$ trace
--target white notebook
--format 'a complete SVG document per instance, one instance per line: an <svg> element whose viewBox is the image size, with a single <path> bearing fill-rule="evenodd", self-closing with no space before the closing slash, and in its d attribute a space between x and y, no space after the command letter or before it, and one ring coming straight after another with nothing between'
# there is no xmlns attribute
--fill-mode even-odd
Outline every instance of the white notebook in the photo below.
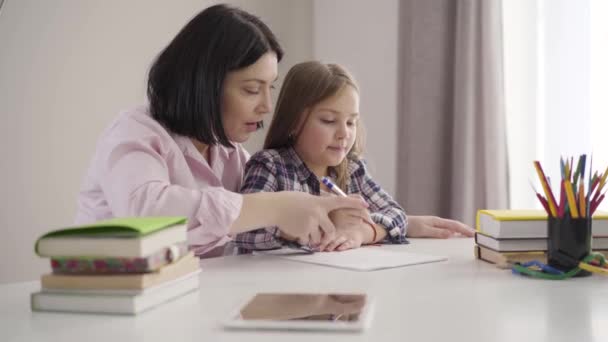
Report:
<svg viewBox="0 0 608 342"><path fill-rule="evenodd" d="M447 257L407 252L395 251L384 249L380 246L370 246L338 252L319 252L312 254L302 254L293 249L283 249L259 252L255 252L255 254L272 255L278 257L300 262L315 264L358 271L370 271L436 262L447 260Z"/></svg>

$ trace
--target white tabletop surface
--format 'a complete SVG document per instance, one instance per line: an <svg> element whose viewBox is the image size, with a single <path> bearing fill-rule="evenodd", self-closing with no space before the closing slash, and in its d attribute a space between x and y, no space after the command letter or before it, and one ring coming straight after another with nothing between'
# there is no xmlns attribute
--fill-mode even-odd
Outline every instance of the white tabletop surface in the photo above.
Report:
<svg viewBox="0 0 608 342"><path fill-rule="evenodd" d="M485 341L608 341L608 278L599 276L561 281L536 280L513 275L509 272L473 258L473 239L448 240L413 239L410 245L379 247L393 250L445 255L450 259L445 262L370 272L359 272L295 262L270 256L234 256L202 260L201 287L199 293L193 293L135 317L30 312L29 294L39 289L39 282L0 285L0 341L76 341L80 342L107 341L214 341L307 341ZM219 323L244 300L258 291L364 291L376 297L375 313L370 329L364 333L246 332L225 331Z"/></svg>

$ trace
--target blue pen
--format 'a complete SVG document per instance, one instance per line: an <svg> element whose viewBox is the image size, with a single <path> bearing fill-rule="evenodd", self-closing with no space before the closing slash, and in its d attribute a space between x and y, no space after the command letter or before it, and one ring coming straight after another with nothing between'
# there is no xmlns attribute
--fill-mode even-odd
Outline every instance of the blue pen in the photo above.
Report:
<svg viewBox="0 0 608 342"><path fill-rule="evenodd" d="M327 177L322 177L321 182L328 188L333 192L338 195L343 197L347 197L347 195L336 185Z"/></svg>

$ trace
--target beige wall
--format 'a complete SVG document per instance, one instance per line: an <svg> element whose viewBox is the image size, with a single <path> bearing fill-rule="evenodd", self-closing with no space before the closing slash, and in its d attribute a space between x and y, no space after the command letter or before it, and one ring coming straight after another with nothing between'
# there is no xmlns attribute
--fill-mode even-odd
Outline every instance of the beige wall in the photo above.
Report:
<svg viewBox="0 0 608 342"><path fill-rule="evenodd" d="M359 84L361 90L360 109L367 136L365 154L372 175L390 194L394 194L396 179L396 144L397 100L398 0L382 0L378 1L360 0L316 0L314 8L313 35L313 45L314 57L327 62L334 62L344 65L353 73Z"/></svg>
<svg viewBox="0 0 608 342"><path fill-rule="evenodd" d="M212 2L190 1L169 2L165 1L52 1L20 0L6 2L0 15L0 112L3 121L0 130L0 151L2 158L0 176L3 181L0 208L0 283L37 278L43 272L48 271L48 261L34 257L33 246L36 237L48 229L70 224L74 215L76 195L98 135L120 110L144 102L146 72L154 57L192 16ZM311 58L311 19L312 4L308 2L270 0L250 1L233 2L261 16L273 29L288 52L279 70L283 74L294 61ZM260 134L246 145L253 150L259 148L264 134Z"/></svg>
<svg viewBox="0 0 608 342"><path fill-rule="evenodd" d="M0 176L3 181L0 208L0 283L35 279L48 269L48 261L34 256L33 245L36 237L50 229L70 224L74 215L76 195L99 133L119 111L144 101L146 72L152 59L193 15L214 1L181 0L177 2L133 0L128 1L24 0L8 0L0 13L0 114L2 118L0 129ZM368 130L368 154L374 174L389 191L394 190L396 94L396 30L397 0L377 1L325 1L244 0L231 2L262 17L279 37L287 53L279 71L283 75L294 62L315 58L343 63L355 74L363 89L362 110ZM245 145L251 152L260 149L264 133L257 135Z"/></svg>

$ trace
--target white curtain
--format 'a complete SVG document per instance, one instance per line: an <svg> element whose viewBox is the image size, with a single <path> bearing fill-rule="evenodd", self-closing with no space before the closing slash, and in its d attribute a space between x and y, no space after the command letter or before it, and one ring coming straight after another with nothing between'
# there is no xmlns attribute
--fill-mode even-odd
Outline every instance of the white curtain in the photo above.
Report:
<svg viewBox="0 0 608 342"><path fill-rule="evenodd" d="M540 207L528 182L530 181L540 188L532 164L532 160L540 160L548 174L557 181L559 177L559 156L577 156L582 153L593 154L594 169L603 172L608 164L608 91L606 85L608 78L608 2L601 0L509 0L503 2L503 18L505 94L510 183L510 207L515 208ZM606 209L606 201L602 206Z"/></svg>

